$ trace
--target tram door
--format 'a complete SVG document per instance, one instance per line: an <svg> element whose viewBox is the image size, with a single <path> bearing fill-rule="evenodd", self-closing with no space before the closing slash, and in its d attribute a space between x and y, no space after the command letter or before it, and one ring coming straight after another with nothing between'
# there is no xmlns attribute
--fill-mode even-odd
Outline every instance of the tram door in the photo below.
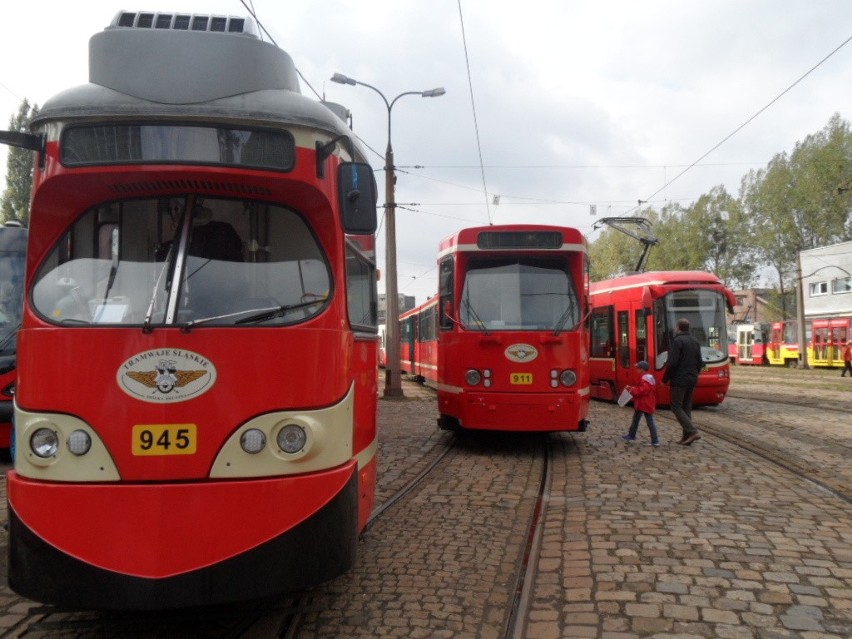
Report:
<svg viewBox="0 0 852 639"><path fill-rule="evenodd" d="M843 366L843 348L848 338L847 335L847 328L844 324L840 326L833 326L831 330L832 342L832 347L831 360L829 363L830 366Z"/></svg>
<svg viewBox="0 0 852 639"><path fill-rule="evenodd" d="M737 358L739 362L751 362L754 343L754 329L752 325L737 326Z"/></svg>

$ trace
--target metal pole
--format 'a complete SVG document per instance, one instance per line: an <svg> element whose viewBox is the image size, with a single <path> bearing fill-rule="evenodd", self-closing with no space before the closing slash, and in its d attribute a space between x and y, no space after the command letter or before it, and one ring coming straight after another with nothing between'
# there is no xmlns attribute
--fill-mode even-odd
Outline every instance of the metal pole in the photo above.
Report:
<svg viewBox="0 0 852 639"><path fill-rule="evenodd" d="M399 303L398 297L395 216L395 185L394 162L390 131L391 113L391 106L388 105L388 140L385 157L385 192L386 266L386 349L387 359L385 373L385 386L383 394L385 398L403 398L401 383L400 360Z"/></svg>
<svg viewBox="0 0 852 639"><path fill-rule="evenodd" d="M401 383L400 357L399 302L397 276L395 214L395 181L394 162L391 138L391 115L393 106L400 98L410 95L419 95L423 97L438 97L445 94L443 87L422 91L409 91L399 94L390 102L378 88L336 72L330 80L341 84L362 85L376 92L383 100L387 108L388 119L387 145L385 157L385 192L386 266L386 352L385 387L382 395L386 398L403 398Z"/></svg>
<svg viewBox="0 0 852 639"><path fill-rule="evenodd" d="M796 271L797 309L797 326L799 349L799 368L805 369L809 369L806 338L803 288L804 284L802 274L800 252L797 251Z"/></svg>

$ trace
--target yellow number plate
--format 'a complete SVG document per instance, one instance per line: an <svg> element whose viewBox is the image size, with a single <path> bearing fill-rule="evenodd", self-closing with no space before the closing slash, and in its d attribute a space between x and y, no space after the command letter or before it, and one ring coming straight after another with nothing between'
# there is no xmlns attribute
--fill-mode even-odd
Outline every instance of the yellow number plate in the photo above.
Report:
<svg viewBox="0 0 852 639"><path fill-rule="evenodd" d="M510 373L510 383L517 385L529 385L533 383L533 377L531 373Z"/></svg>
<svg viewBox="0 0 852 639"><path fill-rule="evenodd" d="M136 456L187 455L196 453L196 436L197 428L195 424L155 424L151 425L134 425L132 431L132 453Z"/></svg>

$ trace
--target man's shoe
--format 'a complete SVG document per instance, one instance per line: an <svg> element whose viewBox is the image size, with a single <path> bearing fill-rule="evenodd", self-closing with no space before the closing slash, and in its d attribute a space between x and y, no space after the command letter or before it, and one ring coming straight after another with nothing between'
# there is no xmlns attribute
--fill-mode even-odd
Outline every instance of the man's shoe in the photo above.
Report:
<svg viewBox="0 0 852 639"><path fill-rule="evenodd" d="M631 437L630 435L623 435L622 438L625 441L629 443L631 443L635 441L635 437Z"/></svg>
<svg viewBox="0 0 852 639"><path fill-rule="evenodd" d="M677 442L677 444L682 445L683 445L688 437L689 436L685 435Z"/></svg>
<svg viewBox="0 0 852 639"><path fill-rule="evenodd" d="M698 433L694 433L688 437L684 440L682 441L683 445L688 446L697 441L701 439L701 437Z"/></svg>

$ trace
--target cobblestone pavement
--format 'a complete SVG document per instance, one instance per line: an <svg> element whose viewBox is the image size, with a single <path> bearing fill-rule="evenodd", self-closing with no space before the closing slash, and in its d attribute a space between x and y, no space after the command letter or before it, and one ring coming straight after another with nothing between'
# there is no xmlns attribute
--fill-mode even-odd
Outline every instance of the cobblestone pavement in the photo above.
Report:
<svg viewBox="0 0 852 639"><path fill-rule="evenodd" d="M551 490L525 637L534 639L598 637L602 639L666 638L838 639L852 637L852 504L768 460L703 430L704 439L690 447L677 446L681 429L660 410L658 424L664 443L659 449L648 447L646 428L634 445L622 442L632 412L612 404L592 402L590 432L553 435ZM304 620L296 637L500 637L508 584L517 565L515 553L534 498L532 487L537 476L536 451L530 441L507 448L505 438L478 437L449 454L426 487L406 504L391 509L362 537L357 567L349 574L303 594ZM807 456L846 483L851 432L849 414L819 408L852 400L852 380L825 378L816 385L810 377L763 369L733 371L734 396L719 408L695 411L696 425L722 420L739 424L739 430L798 457ZM448 435L436 429L433 392L404 382L406 399L379 401L381 433L378 502L383 500L416 473ZM0 632L18 622L34 604L0 589ZM807 396L815 402L811 407L797 408L743 398L757 394ZM77 634L45 633L21 636L112 637L95 626ZM277 626L270 622L267 634L244 635L274 637Z"/></svg>

